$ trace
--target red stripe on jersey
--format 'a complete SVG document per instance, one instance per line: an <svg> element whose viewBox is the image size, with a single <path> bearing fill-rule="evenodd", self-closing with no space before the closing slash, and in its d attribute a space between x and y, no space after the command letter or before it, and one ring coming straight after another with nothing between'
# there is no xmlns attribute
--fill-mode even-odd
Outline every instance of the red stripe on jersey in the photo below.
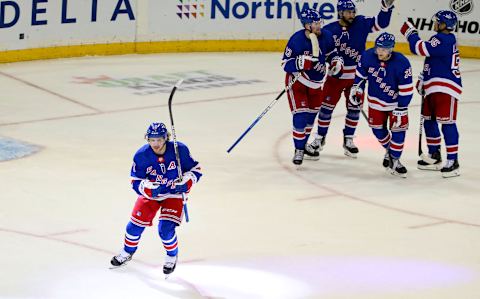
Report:
<svg viewBox="0 0 480 299"><path fill-rule="evenodd" d="M405 88L401 88L400 87L399 92L405 92L403 93L408 92L414 91L412 90L414 89L413 86Z"/></svg>
<svg viewBox="0 0 480 299"><path fill-rule="evenodd" d="M423 47L424 47L424 43L423 41L419 41L418 44L418 49L419 53L416 53L422 56L426 56L426 55L425 51Z"/></svg>
<svg viewBox="0 0 480 299"><path fill-rule="evenodd" d="M371 98L370 98L367 100L371 103L370 104L380 105L379 106L383 107L387 107L388 106L384 104Z"/></svg>
<svg viewBox="0 0 480 299"><path fill-rule="evenodd" d="M425 85L424 88L424 89L428 89L429 87L436 86L440 86L447 87L455 91L456 93L461 94L462 92L462 91L453 85L446 82L443 82L435 81Z"/></svg>

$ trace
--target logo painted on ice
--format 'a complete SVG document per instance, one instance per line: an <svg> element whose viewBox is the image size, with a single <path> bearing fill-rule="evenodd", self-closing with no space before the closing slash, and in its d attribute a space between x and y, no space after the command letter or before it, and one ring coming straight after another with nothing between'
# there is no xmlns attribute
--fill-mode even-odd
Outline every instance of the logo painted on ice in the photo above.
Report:
<svg viewBox="0 0 480 299"><path fill-rule="evenodd" d="M335 7L332 3L328 2L322 3L316 2L312 3L304 2L304 3L279 0L262 0L258 1L236 0L209 0L210 7L208 9L205 3L208 0L178 0L177 11L177 17L184 19L196 19L205 16L210 19L254 19L258 18L275 19L287 19L298 18L301 12L305 8L312 8L318 10L322 18L326 20L330 20L336 16ZM205 14L209 12L209 16Z"/></svg>
<svg viewBox="0 0 480 299"><path fill-rule="evenodd" d="M2 137L0 137L0 162L5 161L19 159L36 153L40 151L42 147L35 145L13 139Z"/></svg>
<svg viewBox="0 0 480 299"><path fill-rule="evenodd" d="M457 13L461 15L465 15L471 13L473 9L473 0L451 0L450 3L450 8Z"/></svg>
<svg viewBox="0 0 480 299"><path fill-rule="evenodd" d="M92 85L99 87L110 88L124 88L130 91L135 95L144 96L160 93L170 93L172 87L180 78L184 79L183 83L179 90L188 91L244 85L249 85L263 82L262 80L254 79L241 79L225 75L215 74L201 70L196 71L179 72L157 75L152 75L141 77L122 77L116 78L106 75L101 75L93 77L74 76L72 83Z"/></svg>

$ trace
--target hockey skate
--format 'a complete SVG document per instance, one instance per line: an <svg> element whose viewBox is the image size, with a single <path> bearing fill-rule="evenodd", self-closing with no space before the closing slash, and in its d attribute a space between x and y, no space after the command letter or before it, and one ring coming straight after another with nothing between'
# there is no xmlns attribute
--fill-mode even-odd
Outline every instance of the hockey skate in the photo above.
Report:
<svg viewBox="0 0 480 299"><path fill-rule="evenodd" d="M386 170L392 175L404 178L408 177L407 176L407 169L401 163L399 159L396 159L391 156L389 158L389 168Z"/></svg>
<svg viewBox="0 0 480 299"><path fill-rule="evenodd" d="M165 258L165 262L163 268L163 272L166 276L165 277L166 280L172 272L173 273L176 267L177 259L178 261L178 256L171 256L167 255Z"/></svg>
<svg viewBox="0 0 480 299"><path fill-rule="evenodd" d="M388 150L387 150L385 155L383 159L382 166L385 168L389 168L390 162L390 156Z"/></svg>
<svg viewBox="0 0 480 299"><path fill-rule="evenodd" d="M355 144L353 142L353 138L351 137L344 137L344 141L343 146L344 150L344 154L349 157L356 158L359 151Z"/></svg>
<svg viewBox="0 0 480 299"><path fill-rule="evenodd" d="M436 161L433 163L429 163L428 161L420 160L417 163L417 168L421 170L430 170L437 171L441 169L442 167L441 163L442 161L440 151L427 155L432 159Z"/></svg>
<svg viewBox="0 0 480 299"><path fill-rule="evenodd" d="M308 145L313 149L317 151L322 151L325 144L325 136L317 135L316 135L313 142Z"/></svg>
<svg viewBox="0 0 480 299"><path fill-rule="evenodd" d="M445 165L441 170L442 176L445 178L453 177L458 176L460 175L459 168L459 164L457 159L453 160L447 160L446 164Z"/></svg>
<svg viewBox="0 0 480 299"><path fill-rule="evenodd" d="M295 149L295 153L292 162L296 165L301 165L303 163L304 151L305 150Z"/></svg>
<svg viewBox="0 0 480 299"><path fill-rule="evenodd" d="M132 259L132 254L127 253L126 251L122 250L122 252L111 259L111 265L113 265L109 268L112 269L117 268L123 266L129 261Z"/></svg>
<svg viewBox="0 0 480 299"><path fill-rule="evenodd" d="M320 156L319 153L319 151L315 149L309 144L308 143L305 147L304 154L304 158L307 160L319 160Z"/></svg>

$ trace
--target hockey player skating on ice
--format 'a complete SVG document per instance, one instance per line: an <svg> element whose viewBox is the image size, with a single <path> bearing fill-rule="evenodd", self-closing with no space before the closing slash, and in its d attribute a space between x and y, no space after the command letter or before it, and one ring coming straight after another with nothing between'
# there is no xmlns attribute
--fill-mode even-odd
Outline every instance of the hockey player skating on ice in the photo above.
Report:
<svg viewBox="0 0 480 299"><path fill-rule="evenodd" d="M304 155L309 158L314 159L319 159L319 153L309 146L307 146L307 141L310 135L316 115L318 112L321 102L322 83L327 71L327 62L329 65L328 73L332 76L340 76L343 66L343 59L338 56L331 33L322 29L322 21L319 12L313 9L306 9L301 12L300 19L304 28L296 32L289 40L284 53L282 65L286 73L286 78L285 83L287 86L293 81L296 76L300 75L287 93L289 104L293 117L293 138L295 150L293 161L294 164L298 165L302 164ZM313 49L312 45L318 45L319 49L318 57L314 57Z"/></svg>
<svg viewBox="0 0 480 299"><path fill-rule="evenodd" d="M355 158L359 150L353 142L353 139L360 115L359 107L353 106L349 103L348 99L355 75L356 66L364 50L368 34L372 32L376 32L389 25L393 7L393 0L382 0L380 13L375 17L367 17L360 15L356 15L356 8L353 0L339 0L337 6L339 20L329 24L325 25L325 29L331 32L335 40L335 45L345 64L343 72L340 77L328 76L323 88L323 100L318 117L318 134L315 139L311 144L315 149L322 150L330 124L333 112L343 92L344 93L347 111L344 130L343 129L344 142L343 146L345 155Z"/></svg>
<svg viewBox="0 0 480 299"><path fill-rule="evenodd" d="M407 169L399 162L403 149L406 132L408 128L408 107L413 95L412 71L410 63L406 57L400 53L393 51L395 40L394 35L387 33L382 33L375 41L375 47L364 52L360 61L357 66L356 73L349 100L353 106L361 106L365 83L368 83L367 97L368 101L368 114L369 124L374 134L380 143L387 151L383 161L383 166L387 168L390 173L397 176L406 177Z"/></svg>
<svg viewBox="0 0 480 299"><path fill-rule="evenodd" d="M134 156L131 172L132 182L132 187L138 196L129 221L126 228L123 250L117 255L112 258L111 263L114 267L122 266L131 259L136 250L145 227L152 225L152 220L160 208L160 214L158 228L158 232L166 252L166 256L163 271L167 276L175 270L178 257L178 245L176 231L176 227L181 224L183 215L183 207L182 194L188 194L192 186L199 180L202 175L199 163L192 158L186 145L178 143L180 159L183 175L183 179L180 183L176 181L178 177L177 162L173 142L169 140L169 134L166 127L163 123L153 123L148 127L145 137L148 143L140 148Z"/></svg>
<svg viewBox="0 0 480 299"><path fill-rule="evenodd" d="M457 17L453 11L441 10L433 16L435 34L427 41L423 41L418 35L416 28L409 21L405 22L401 28L401 32L407 39L410 45L410 50L414 54L426 57L422 73L417 84L417 89L423 97L422 117L424 118L424 128L428 147L429 157L433 159L432 163L422 160L418 161L417 168L424 170L441 170L443 177L459 176L458 149L459 134L456 126L457 104L462 92L461 74L459 67L459 53L456 38L453 32L457 24ZM438 123L442 124L441 128L446 146L447 158L445 165L441 166L442 161L440 152L441 136Z"/></svg>

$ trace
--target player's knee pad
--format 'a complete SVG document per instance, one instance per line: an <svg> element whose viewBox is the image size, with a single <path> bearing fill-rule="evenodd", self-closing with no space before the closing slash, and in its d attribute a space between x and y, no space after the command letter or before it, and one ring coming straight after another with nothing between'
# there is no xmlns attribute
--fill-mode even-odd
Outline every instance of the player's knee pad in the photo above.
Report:
<svg viewBox="0 0 480 299"><path fill-rule="evenodd" d="M331 107L331 106L324 103L321 107L319 112L319 116L326 118L330 118L333 113L334 107Z"/></svg>
<svg viewBox="0 0 480 299"><path fill-rule="evenodd" d="M307 116L307 124L311 125L312 124L314 123L315 119L315 118L317 114L316 112L309 112Z"/></svg>
<svg viewBox="0 0 480 299"><path fill-rule="evenodd" d="M380 128L372 127L373 134L375 135L378 140L381 140L388 136L389 134L388 130L384 128Z"/></svg>
<svg viewBox="0 0 480 299"><path fill-rule="evenodd" d="M405 140L406 132L407 131L393 131L391 135L391 139L393 143L394 142L398 144L403 144Z"/></svg>
<svg viewBox="0 0 480 299"><path fill-rule="evenodd" d="M359 119L360 117L360 110L359 108L357 109L348 109L347 112L347 116L350 118L355 119Z"/></svg>
<svg viewBox="0 0 480 299"><path fill-rule="evenodd" d="M346 104L347 111L357 111L359 112L361 108L361 106L359 105L353 105L347 98L347 106Z"/></svg>
<svg viewBox="0 0 480 299"><path fill-rule="evenodd" d="M424 125L425 133L429 136L439 136L440 134L439 128L437 122L433 120L424 120Z"/></svg>
<svg viewBox="0 0 480 299"><path fill-rule="evenodd" d="M135 224L130 221L127 225L126 230L126 231L129 235L136 236L140 236L143 232L145 228L146 227L141 227Z"/></svg>
<svg viewBox="0 0 480 299"><path fill-rule="evenodd" d="M160 220L159 223L158 228L158 232L162 240L167 240L171 239L174 235L175 233L175 229L177 225L175 222L168 220Z"/></svg>
<svg viewBox="0 0 480 299"><path fill-rule="evenodd" d="M447 124L442 124L442 131L446 142L448 139L449 143L453 142L454 143L458 143L459 135L456 123L451 123Z"/></svg>
<svg viewBox="0 0 480 299"><path fill-rule="evenodd" d="M304 129L307 125L309 117L309 113L307 112L301 112L299 113L295 113L293 116L293 124L294 128L299 129Z"/></svg>

